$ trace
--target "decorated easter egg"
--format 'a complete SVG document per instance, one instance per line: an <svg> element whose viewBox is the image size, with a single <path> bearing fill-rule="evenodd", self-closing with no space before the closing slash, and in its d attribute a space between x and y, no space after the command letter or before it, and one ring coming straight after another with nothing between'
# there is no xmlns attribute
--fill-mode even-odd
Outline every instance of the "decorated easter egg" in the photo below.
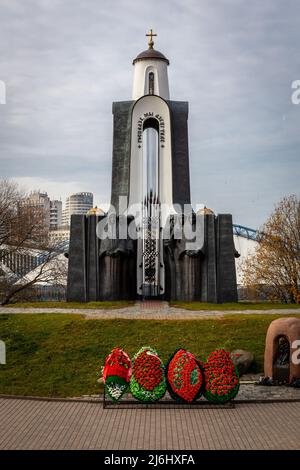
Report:
<svg viewBox="0 0 300 470"><path fill-rule="evenodd" d="M170 358L166 366L167 387L172 398L178 401L191 403L201 396L204 390L204 376L202 371L202 367L193 354L183 349L177 349Z"/></svg>
<svg viewBox="0 0 300 470"><path fill-rule="evenodd" d="M230 353L222 349L211 352L204 365L205 383L205 389L204 396L210 401L220 403L225 403L233 399L237 395L239 388L239 376L238 371L233 362L230 356Z"/></svg>
<svg viewBox="0 0 300 470"><path fill-rule="evenodd" d="M165 394L166 388L166 382L164 372L164 366L156 351L149 347L142 347L133 358L133 364L132 375L130 381L130 389L133 397L141 401L151 401L151 402L159 400Z"/></svg>
<svg viewBox="0 0 300 470"><path fill-rule="evenodd" d="M127 353L120 348L114 348L108 356L107 356L103 370L103 379L105 386L105 391L113 401L118 401L126 391L129 385L132 369L131 360Z"/></svg>

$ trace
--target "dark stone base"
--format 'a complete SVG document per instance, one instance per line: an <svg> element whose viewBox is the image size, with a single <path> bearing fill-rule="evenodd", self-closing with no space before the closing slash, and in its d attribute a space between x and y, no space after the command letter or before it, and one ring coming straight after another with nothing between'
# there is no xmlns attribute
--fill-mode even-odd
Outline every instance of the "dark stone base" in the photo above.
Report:
<svg viewBox="0 0 300 470"><path fill-rule="evenodd" d="M77 301L82 302L98 300L134 300L138 298L136 286L137 258L137 242L130 240L100 240L96 235L96 224L105 217L73 215L71 223L67 301ZM197 252L186 251L176 245L176 242L164 243L165 283L165 295L157 297L164 300L199 301L216 303L231 302L237 302L237 292L232 223L232 216L228 214L222 214L217 217L209 214L204 216L205 242L203 248Z"/></svg>
<svg viewBox="0 0 300 470"><path fill-rule="evenodd" d="M97 236L96 231L97 223L106 217L76 215L72 215L71 220L67 293L67 301L76 301L83 302L101 300L132 300L136 298L136 242L131 240L100 240Z"/></svg>

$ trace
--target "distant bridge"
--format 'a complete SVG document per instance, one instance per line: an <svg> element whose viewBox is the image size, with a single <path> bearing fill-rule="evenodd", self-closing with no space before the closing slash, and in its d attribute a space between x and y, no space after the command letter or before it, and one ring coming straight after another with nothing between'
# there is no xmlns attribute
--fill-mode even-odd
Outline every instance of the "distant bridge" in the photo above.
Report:
<svg viewBox="0 0 300 470"><path fill-rule="evenodd" d="M259 233L258 231L251 228L236 224L233 224L233 234L241 237L255 241L259 241Z"/></svg>
<svg viewBox="0 0 300 470"><path fill-rule="evenodd" d="M69 240L65 240L63 241L57 245L49 257L49 252L43 252L37 256L37 265L39 265L45 262L46 260L55 256L58 254L67 253L69 249Z"/></svg>

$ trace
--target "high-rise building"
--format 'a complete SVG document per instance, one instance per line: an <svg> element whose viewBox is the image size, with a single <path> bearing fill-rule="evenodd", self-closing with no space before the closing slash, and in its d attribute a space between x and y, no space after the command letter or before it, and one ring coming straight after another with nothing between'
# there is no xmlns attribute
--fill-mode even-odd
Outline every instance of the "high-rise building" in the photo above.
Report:
<svg viewBox="0 0 300 470"><path fill-rule="evenodd" d="M89 192L81 192L70 195L66 200L65 208L63 212L62 222L64 226L69 225L71 220L71 215L75 214L84 215L93 207L93 194Z"/></svg>
<svg viewBox="0 0 300 470"><path fill-rule="evenodd" d="M41 242L46 242L48 238L50 226L50 199L46 192L34 191L27 196L19 203L19 210L24 216L24 223L28 228L28 239L35 240Z"/></svg>
<svg viewBox="0 0 300 470"><path fill-rule="evenodd" d="M70 236L70 228L71 227L62 225L57 228L50 231L50 242L52 246L56 246L60 244L61 243L68 241Z"/></svg>
<svg viewBox="0 0 300 470"><path fill-rule="evenodd" d="M50 199L47 193L47 192L32 191L23 201L25 206L30 207L36 208L38 210L39 208L44 210L44 221L45 225L49 230L50 226Z"/></svg>
<svg viewBox="0 0 300 470"><path fill-rule="evenodd" d="M51 200L50 203L50 230L55 230L62 225L62 201L58 200Z"/></svg>

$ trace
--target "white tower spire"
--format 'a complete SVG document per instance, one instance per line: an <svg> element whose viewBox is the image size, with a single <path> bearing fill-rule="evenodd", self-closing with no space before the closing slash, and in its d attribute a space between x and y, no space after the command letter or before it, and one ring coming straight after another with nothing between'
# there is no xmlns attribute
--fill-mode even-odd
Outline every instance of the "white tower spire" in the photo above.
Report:
<svg viewBox="0 0 300 470"><path fill-rule="evenodd" d="M137 100L141 97L147 95L156 95L166 100L170 100L169 92L168 73L167 68L169 64L169 60L160 52L153 48L154 44L153 37L158 35L151 31L145 36L149 37L148 45L148 49L139 54L133 61L134 69L133 90L132 99Z"/></svg>

